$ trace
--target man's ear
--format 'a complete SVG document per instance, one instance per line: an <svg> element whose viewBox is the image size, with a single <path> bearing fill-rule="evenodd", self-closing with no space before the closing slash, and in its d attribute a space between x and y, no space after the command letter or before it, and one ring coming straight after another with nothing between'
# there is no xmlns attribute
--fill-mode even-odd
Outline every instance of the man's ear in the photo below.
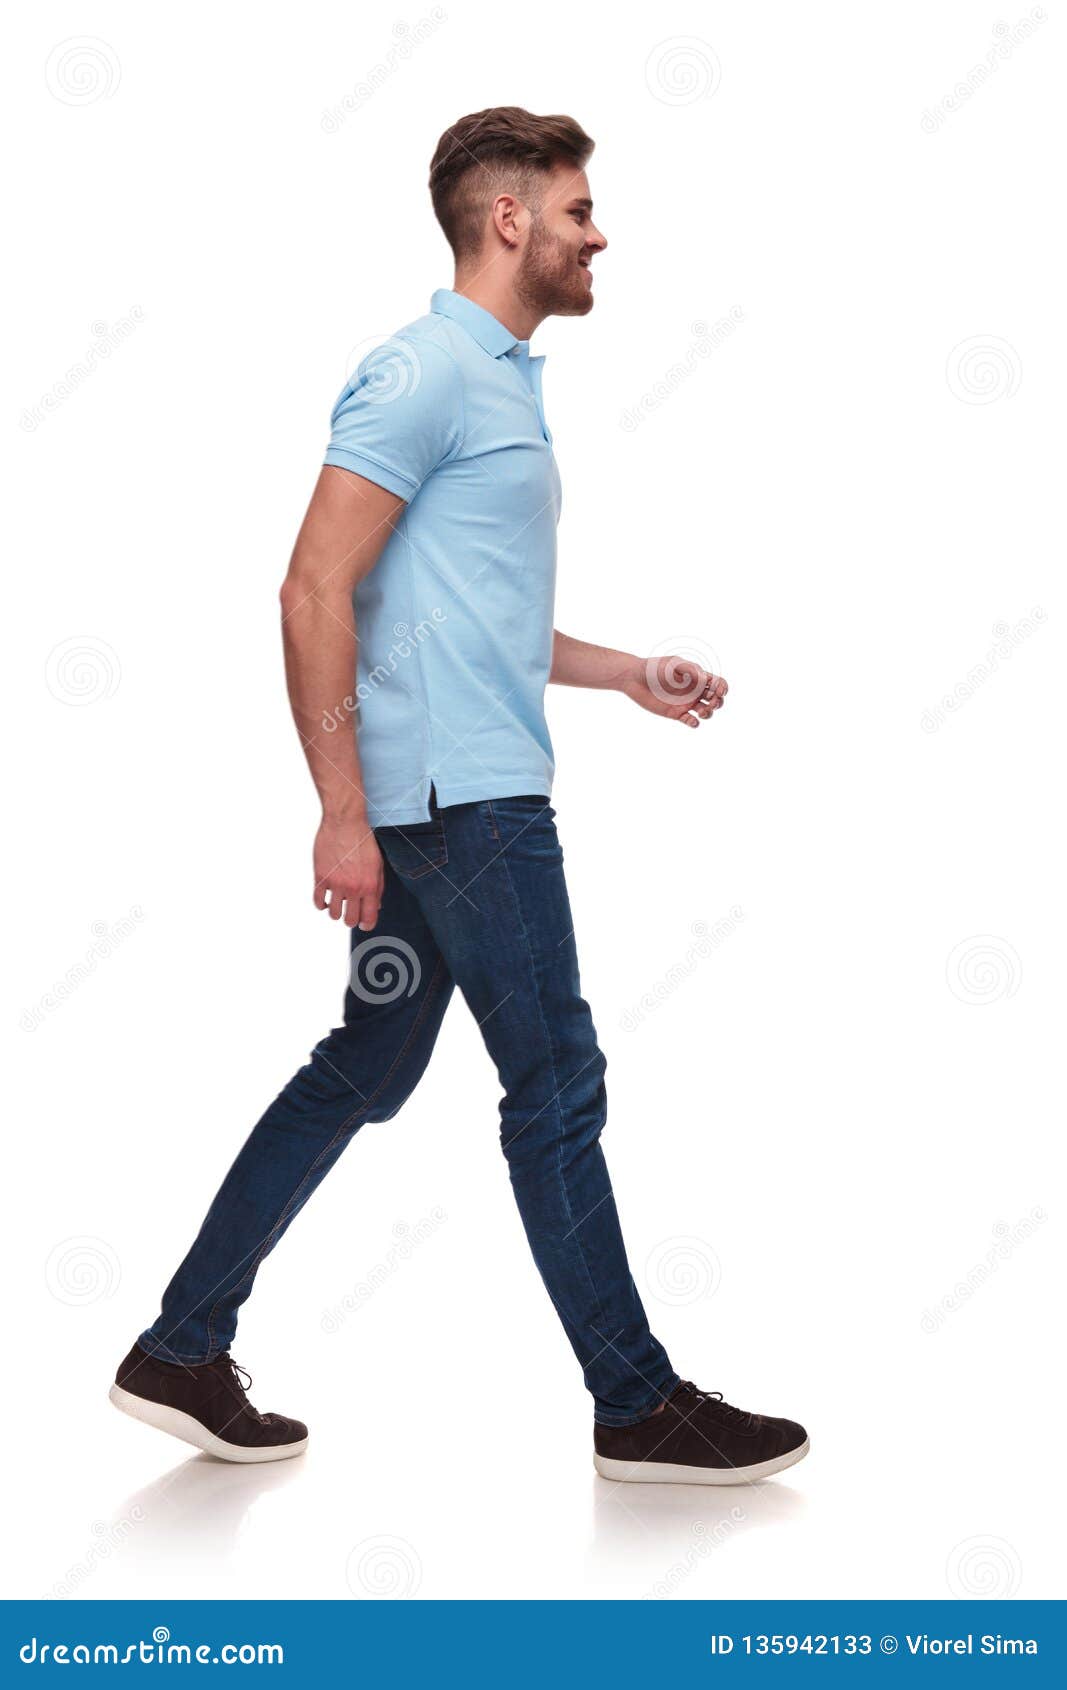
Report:
<svg viewBox="0 0 1067 1690"><path fill-rule="evenodd" d="M521 202L508 193L495 197L491 211L492 222L498 234L510 247L518 243L520 233L518 221L523 209Z"/></svg>

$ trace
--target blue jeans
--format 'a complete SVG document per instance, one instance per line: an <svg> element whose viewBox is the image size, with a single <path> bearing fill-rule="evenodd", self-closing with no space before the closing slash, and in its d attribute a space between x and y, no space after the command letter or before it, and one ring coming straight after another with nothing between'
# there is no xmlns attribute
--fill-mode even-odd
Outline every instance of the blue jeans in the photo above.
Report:
<svg viewBox="0 0 1067 1690"><path fill-rule="evenodd" d="M515 797L438 807L432 793L430 821L375 830L385 861L385 890L377 925L371 933L354 930L343 1023L323 1040L253 1129L210 1207L197 1238L164 1294L161 1316L138 1341L165 1360L203 1363L229 1348L258 1267L364 1123L386 1121L398 1112L424 1071L455 984L474 1014L505 1091L500 1105L502 1145L522 1220L538 1269L584 1373L598 1422L618 1427L642 1419L679 1380L651 1331L630 1272L600 1140L606 1112L605 1062L580 985L570 908L552 808L544 796Z"/></svg>

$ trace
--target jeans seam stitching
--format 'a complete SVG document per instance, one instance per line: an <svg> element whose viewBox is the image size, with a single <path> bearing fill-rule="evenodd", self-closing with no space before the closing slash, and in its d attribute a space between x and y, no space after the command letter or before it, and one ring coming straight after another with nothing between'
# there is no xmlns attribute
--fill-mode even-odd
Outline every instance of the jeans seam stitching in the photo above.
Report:
<svg viewBox="0 0 1067 1690"><path fill-rule="evenodd" d="M554 1049L544 1011L541 989L519 897L512 878L505 849L502 853L502 864L518 917L530 964L535 999L549 1054L553 1079L556 1089L555 1100L558 1104L561 1093ZM558 1129L557 1144L557 1176L565 1210L569 1221L573 1221L573 1215L562 1172L563 1114L561 1105L557 1110ZM575 1244L602 1324L606 1324L598 1289L592 1276L582 1241L574 1227Z"/></svg>
<svg viewBox="0 0 1067 1690"><path fill-rule="evenodd" d="M376 1089L369 1096L343 1123L339 1130L343 1132L365 1110L370 1108L381 1095L406 1055L439 990L446 972L446 960L440 954L422 1003L406 1038Z"/></svg>
<svg viewBox="0 0 1067 1690"><path fill-rule="evenodd" d="M321 1150L300 1180L283 1207L272 1228L240 1280L229 1291L228 1296L235 1296L250 1278L254 1277L260 1263L264 1259L296 1200L320 1164L344 1135L345 1129L343 1124L328 1144ZM211 1309L207 1323L210 1360L216 1343L214 1323L217 1312L225 1297L221 1294Z"/></svg>

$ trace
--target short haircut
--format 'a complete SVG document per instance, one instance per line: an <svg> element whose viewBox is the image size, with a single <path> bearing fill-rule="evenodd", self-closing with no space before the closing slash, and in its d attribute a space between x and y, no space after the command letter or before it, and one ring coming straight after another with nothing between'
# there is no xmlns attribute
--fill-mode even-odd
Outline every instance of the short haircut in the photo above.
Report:
<svg viewBox="0 0 1067 1690"><path fill-rule="evenodd" d="M491 203L499 193L514 192L519 199L534 192L538 175L548 172L559 162L568 162L581 171L594 150L594 142L574 119L563 115L537 116L517 106L494 107L458 119L440 138L431 163L429 184L434 211L458 262L479 251Z"/></svg>

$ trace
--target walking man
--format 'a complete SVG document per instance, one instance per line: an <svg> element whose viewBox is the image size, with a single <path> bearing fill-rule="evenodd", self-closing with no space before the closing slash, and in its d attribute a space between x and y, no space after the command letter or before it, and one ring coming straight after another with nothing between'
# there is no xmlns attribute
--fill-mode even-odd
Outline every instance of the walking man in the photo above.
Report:
<svg viewBox="0 0 1067 1690"><path fill-rule="evenodd" d="M616 690L658 716L696 728L724 704L727 682L675 657L650 660L583 642L553 630L559 478L530 336L547 315L585 316L593 307L591 264L608 244L596 225L585 168L594 144L574 120L505 106L462 118L441 137L430 170L432 205L455 256L455 285L434 292L428 311L363 361L334 407L330 444L281 589L288 695L323 812L314 847L315 904L352 930L344 1023L325 1037L250 1133L163 1297L161 1313L121 1362L111 1394L118 1408L230 1461L263 1461L300 1454L308 1441L303 1422L254 1410L229 1346L259 1266L363 1124L394 1117L422 1076L455 986L473 1012L502 1084L501 1142L531 1251L594 1401L594 1461L612 1479L736 1483L780 1471L807 1453L807 1435L797 1423L744 1412L681 1379L650 1329L630 1271L599 1136L605 1122L604 1060L582 991L551 793L554 764L543 708L546 683Z"/></svg>

